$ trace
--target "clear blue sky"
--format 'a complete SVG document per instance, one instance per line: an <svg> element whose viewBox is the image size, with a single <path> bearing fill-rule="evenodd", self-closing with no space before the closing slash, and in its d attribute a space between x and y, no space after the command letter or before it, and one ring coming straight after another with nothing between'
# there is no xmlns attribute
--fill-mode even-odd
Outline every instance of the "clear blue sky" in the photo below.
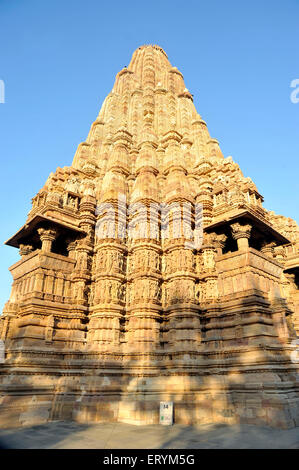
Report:
<svg viewBox="0 0 299 470"><path fill-rule="evenodd" d="M109 1L93 0L0 0L0 41L1 47L0 78L5 84L5 103L0 105L1 204L1 261L0 309L9 297L11 278L8 267L19 259L18 250L2 245L24 223L30 207L30 200L43 185L50 172L61 166L70 165L78 144L86 138L90 125L97 115L104 98L111 91L116 73L129 63L133 51L142 44L155 43L164 48L171 62L183 73L186 85L194 95L196 108L208 125L211 135L219 140L224 156L231 155L240 166L244 174L251 177L265 198L265 207L298 220L299 105L290 101L290 82L299 77L299 0L252 0L247 2L224 0L146 0Z"/></svg>

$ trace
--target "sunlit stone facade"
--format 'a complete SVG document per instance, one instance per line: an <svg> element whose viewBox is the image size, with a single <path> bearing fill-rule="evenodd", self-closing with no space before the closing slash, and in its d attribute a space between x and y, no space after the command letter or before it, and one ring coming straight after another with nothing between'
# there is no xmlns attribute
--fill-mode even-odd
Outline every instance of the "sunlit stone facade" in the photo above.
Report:
<svg viewBox="0 0 299 470"><path fill-rule="evenodd" d="M161 47L146 45L136 50L128 67L118 72L112 92L106 98L85 142L79 144L72 166L59 168L49 176L44 186L32 200L32 207L25 224L6 244L19 248L21 259L9 269L13 278L11 295L0 318L0 332L6 353L5 362L0 365L0 425L11 426L39 423L55 419L70 419L82 422L103 421L121 421L138 424L158 423L159 401L173 401L176 423L242 422L292 428L299 424L299 360L296 349L299 320L298 268L299 228L293 220L267 211L263 206L263 198L250 178L246 177L231 157L224 158L216 139L211 137L206 124L194 107L192 94L187 90L181 72L171 64Z"/></svg>

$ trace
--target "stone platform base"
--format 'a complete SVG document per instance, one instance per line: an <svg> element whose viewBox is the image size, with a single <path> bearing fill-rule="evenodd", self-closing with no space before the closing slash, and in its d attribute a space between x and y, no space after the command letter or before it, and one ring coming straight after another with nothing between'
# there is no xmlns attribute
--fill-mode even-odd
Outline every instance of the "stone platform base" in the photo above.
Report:
<svg viewBox="0 0 299 470"><path fill-rule="evenodd" d="M211 376L207 377L176 375L157 377L121 377L116 374L108 376L35 377L30 387L28 376L18 376L18 385L15 378L9 386L2 383L0 401L0 427L4 428L8 427L31 426L55 420L69 420L81 423L120 422L137 425L159 424L160 401L174 401L174 423L187 425L216 423L265 425L277 428L286 429L299 426L299 382L269 381L269 375L264 377L265 383L249 382L249 376L245 383L224 377Z"/></svg>

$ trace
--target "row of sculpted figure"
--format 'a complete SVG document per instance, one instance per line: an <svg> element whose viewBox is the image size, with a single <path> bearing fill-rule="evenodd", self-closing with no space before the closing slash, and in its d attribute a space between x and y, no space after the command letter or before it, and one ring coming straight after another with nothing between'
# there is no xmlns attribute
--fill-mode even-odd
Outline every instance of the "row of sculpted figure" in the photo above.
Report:
<svg viewBox="0 0 299 470"><path fill-rule="evenodd" d="M162 271L169 274L179 271L193 271L195 267L195 258L193 255L192 251L183 249L176 249L167 254L163 256Z"/></svg>
<svg viewBox="0 0 299 470"><path fill-rule="evenodd" d="M128 272L141 271L146 271L151 270L160 271L160 259L159 255L156 251L144 250L139 250L129 256L128 265Z"/></svg>
<svg viewBox="0 0 299 470"><path fill-rule="evenodd" d="M158 281L145 279L136 280L132 283L122 284L118 281L105 279L97 282L96 287L92 286L88 292L88 301L90 305L97 303L110 303L127 302L127 306L138 302L142 303L146 302L161 303L165 306L178 303L195 303L202 302L218 298L218 292L217 279L213 279L195 284L193 280L183 279L177 279L167 283L159 284Z"/></svg>
<svg viewBox="0 0 299 470"><path fill-rule="evenodd" d="M161 287L156 280L143 279L139 279L128 285L127 291L127 304L131 305L137 302L148 302L161 303L162 293Z"/></svg>
<svg viewBox="0 0 299 470"><path fill-rule="evenodd" d="M160 257L159 254L154 251L140 251L128 257L128 272L141 271L152 269L157 271L162 270L162 273L171 274L180 271L194 272L196 269L199 273L205 269L215 269L215 250L206 251L195 256L191 249L176 249Z"/></svg>
<svg viewBox="0 0 299 470"><path fill-rule="evenodd" d="M218 282L216 278L206 281L202 281L198 283L194 283L194 280L182 279L176 279L163 284L163 303L162 301L164 307L170 305L178 303L195 303L195 304L211 300L216 300L218 297Z"/></svg>
<svg viewBox="0 0 299 470"><path fill-rule="evenodd" d="M97 254L96 270L104 272L114 272L112 271L121 272L124 270L125 264L125 260L123 255L120 251L116 250L106 250L100 249Z"/></svg>
<svg viewBox="0 0 299 470"><path fill-rule="evenodd" d="M175 250L165 255L161 259L158 253L153 250L140 250L128 256L127 262L128 264L128 272L154 270L158 272L161 268L163 273L171 273L179 271L194 271L196 266L196 259L191 250L179 249L181 250ZM97 270L104 272L115 271L124 271L126 262L126 258L118 251L99 250L97 257Z"/></svg>
<svg viewBox="0 0 299 470"><path fill-rule="evenodd" d="M162 273L171 274L180 271L187 271L192 272L196 269L199 273L204 269L215 269L215 249L206 250L202 253L195 256L191 249L177 249L165 254L161 257L157 251L147 249L135 251L126 257L121 251L116 250L100 249L97 254L95 272L125 272L127 262L128 273L151 270L156 271L162 270ZM77 270L82 263L82 269L86 262L84 259L77 261Z"/></svg>
<svg viewBox="0 0 299 470"><path fill-rule="evenodd" d="M117 303L121 301L124 302L125 300L125 285L116 280L105 279L97 281L95 289L95 303Z"/></svg>

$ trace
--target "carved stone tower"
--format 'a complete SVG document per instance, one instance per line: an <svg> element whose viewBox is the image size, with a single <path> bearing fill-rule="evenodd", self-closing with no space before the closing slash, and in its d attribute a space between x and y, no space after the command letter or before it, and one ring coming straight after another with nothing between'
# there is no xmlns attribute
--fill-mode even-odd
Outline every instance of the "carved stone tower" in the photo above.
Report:
<svg viewBox="0 0 299 470"><path fill-rule="evenodd" d="M299 425L299 360L296 348L299 320L298 270L299 264L299 228L294 221L265 210L263 198L250 178L246 178L231 157L224 158L216 140L210 137L206 124L194 108L192 95L185 86L182 74L170 64L165 52L159 46L142 46L135 51L129 66L118 73L112 92L106 98L85 142L80 144L70 167L57 168L35 197L25 225L5 243L20 249L21 259L9 269L13 277L12 293L0 319L0 334L5 346L5 361L0 366L0 421L2 426L39 423L53 419L71 419L81 421L122 421L139 424L158 422L159 401L174 401L175 421L181 423L242 422L289 427Z"/></svg>

